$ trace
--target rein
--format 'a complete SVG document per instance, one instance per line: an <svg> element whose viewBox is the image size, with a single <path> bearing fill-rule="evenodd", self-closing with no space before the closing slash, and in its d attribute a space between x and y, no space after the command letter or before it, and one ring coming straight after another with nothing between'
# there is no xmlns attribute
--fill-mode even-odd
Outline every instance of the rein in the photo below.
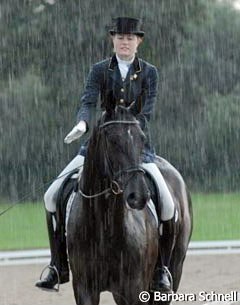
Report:
<svg viewBox="0 0 240 305"><path fill-rule="evenodd" d="M82 165L78 167L55 178L46 183L45 183L41 186L35 189L34 191L37 192L41 191L53 183L54 181L59 179L70 174L70 173L74 173L77 169L81 169L79 168L83 166ZM10 206L4 210L0 212L0 216L4 215L7 212L13 208L17 205L24 200L28 199L31 193L30 192L24 195L17 201Z"/></svg>
<svg viewBox="0 0 240 305"><path fill-rule="evenodd" d="M106 189L101 192L91 195L86 194L79 188L79 192L83 197L88 199L100 197L101 196L112 192L114 195L118 195L122 194L124 190L122 189L116 179L123 173L128 173L126 174L138 172L145 174L145 172L142 168L138 166L134 167L130 167L119 171L120 172L114 173L110 162L110 160L109 155L107 150L106 137L104 137L105 150L105 154L109 169L111 170L112 174L112 179L110 183L110 187ZM112 121L106 122L99 126L100 130L110 125L117 124L135 125L139 125L140 124L137 120L133 121L128 120L124 121L120 120L115 120L117 121Z"/></svg>
<svg viewBox="0 0 240 305"><path fill-rule="evenodd" d="M99 193L97 193L93 195L88 195L84 193L83 192L79 187L79 191L78 189L79 192L83 197L88 199L95 198L99 197L105 194L110 193L111 189L112 188L108 188L103 191Z"/></svg>

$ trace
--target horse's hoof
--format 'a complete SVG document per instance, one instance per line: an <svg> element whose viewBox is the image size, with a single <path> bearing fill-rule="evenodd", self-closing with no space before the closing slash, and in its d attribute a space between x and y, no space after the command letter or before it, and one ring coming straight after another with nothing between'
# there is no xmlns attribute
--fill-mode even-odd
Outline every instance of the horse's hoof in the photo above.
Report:
<svg viewBox="0 0 240 305"><path fill-rule="evenodd" d="M172 277L169 271L165 266L164 268L160 268L155 271L157 271L156 274L157 275L153 281L151 288L152 291L159 291L159 292L167 294L168 293L172 293Z"/></svg>

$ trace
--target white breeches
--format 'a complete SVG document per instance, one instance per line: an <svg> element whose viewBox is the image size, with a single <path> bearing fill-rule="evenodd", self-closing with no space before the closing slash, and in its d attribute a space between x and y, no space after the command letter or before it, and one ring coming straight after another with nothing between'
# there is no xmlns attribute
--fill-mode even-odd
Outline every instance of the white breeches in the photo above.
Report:
<svg viewBox="0 0 240 305"><path fill-rule="evenodd" d="M172 219L174 215L174 203L171 195L164 179L161 173L155 163L142 163L142 168L149 172L154 179L159 190L160 198L162 203L161 212L161 220L166 221ZM56 203L58 192L62 184L68 173L77 168L79 168L79 176L81 175L84 161L84 157L80 155L77 155L64 169L50 186L46 192L44 196L45 207L48 211L53 213L56 212Z"/></svg>
<svg viewBox="0 0 240 305"><path fill-rule="evenodd" d="M56 212L56 202L58 194L58 192L64 180L68 174L69 173L75 169L79 168L79 174L80 176L83 168L84 158L84 157L80 155L77 155L64 169L54 181L50 186L44 195L44 200L47 211L52 212Z"/></svg>

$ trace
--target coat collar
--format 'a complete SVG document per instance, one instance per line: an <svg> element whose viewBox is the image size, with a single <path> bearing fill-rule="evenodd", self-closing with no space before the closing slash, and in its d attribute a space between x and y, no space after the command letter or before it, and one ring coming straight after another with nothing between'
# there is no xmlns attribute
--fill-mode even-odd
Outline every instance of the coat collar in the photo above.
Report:
<svg viewBox="0 0 240 305"><path fill-rule="evenodd" d="M142 71L141 63L138 57L136 56L132 64L133 70L134 68L134 73L138 73ZM118 65L118 61L117 60L116 55L113 55L110 59L108 69L112 71L114 71L115 67Z"/></svg>

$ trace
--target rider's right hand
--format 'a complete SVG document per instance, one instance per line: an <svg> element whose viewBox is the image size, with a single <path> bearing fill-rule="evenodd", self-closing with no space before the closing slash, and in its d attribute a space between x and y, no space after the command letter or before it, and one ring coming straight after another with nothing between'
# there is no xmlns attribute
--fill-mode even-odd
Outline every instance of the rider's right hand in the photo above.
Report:
<svg viewBox="0 0 240 305"><path fill-rule="evenodd" d="M65 138L64 141L67 145L68 144L74 141L79 138L86 132L87 128L86 122L84 121L80 121L70 132Z"/></svg>

